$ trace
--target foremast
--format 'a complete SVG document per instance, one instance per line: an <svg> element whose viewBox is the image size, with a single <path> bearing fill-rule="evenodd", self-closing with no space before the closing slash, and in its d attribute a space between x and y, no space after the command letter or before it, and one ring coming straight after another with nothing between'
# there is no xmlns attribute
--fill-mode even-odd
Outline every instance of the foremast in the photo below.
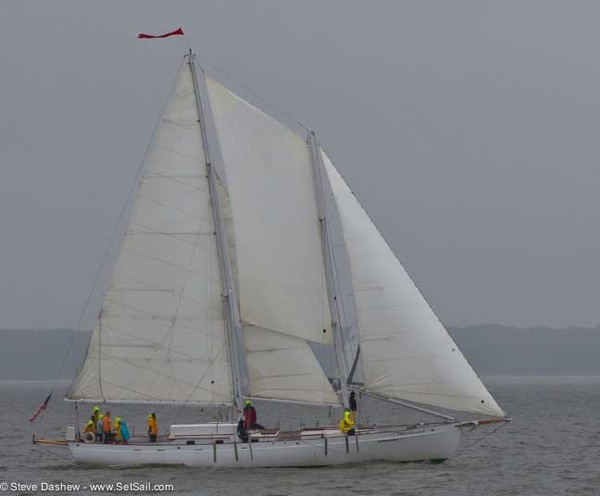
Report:
<svg viewBox="0 0 600 496"><path fill-rule="evenodd" d="M309 131L308 142L313 170L318 215L320 224L326 284L333 332L334 348L336 362L340 383L343 407L349 407L348 378L348 369L345 358L339 302L334 276L334 267L335 261L331 243L331 234L329 225L324 190L323 179L324 167L322 161L318 142L314 131Z"/></svg>
<svg viewBox="0 0 600 496"><path fill-rule="evenodd" d="M208 135L207 116L202 103L200 88L200 82L204 87L204 80L199 80L193 54L191 50L186 56L192 78L204 153L209 192L213 215L217 245L219 256L224 312L226 322L233 383L234 403L239 412L243 409L247 388L247 370L243 346L242 327L237 296L223 218L217 188L217 182L211 158Z"/></svg>

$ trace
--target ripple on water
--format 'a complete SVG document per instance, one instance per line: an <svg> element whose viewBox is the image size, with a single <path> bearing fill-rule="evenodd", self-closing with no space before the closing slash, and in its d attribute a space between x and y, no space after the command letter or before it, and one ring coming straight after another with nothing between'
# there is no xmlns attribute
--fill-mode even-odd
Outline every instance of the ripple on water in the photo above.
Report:
<svg viewBox="0 0 600 496"><path fill-rule="evenodd" d="M442 464L374 462L333 467L298 469L206 469L166 466L144 467L112 467L75 465L64 448L43 448L30 443L33 432L48 438L61 435L65 426L73 421L72 405L56 400L33 427L27 420L46 394L46 389L29 385L21 390L15 385L0 387L0 420L12 429L3 437L2 478L26 482L57 481L76 483L123 481L174 483L177 494L209 496L244 493L256 496L298 496L320 494L331 496L355 494L387 494L424 496L475 495L498 496L507 495L597 496L600 485L600 447L597 441L600 431L596 416L600 408L600 382L596 381L520 379L487 382L493 394L516 420L492 436L481 439L491 431L483 427L467 435L462 448L457 455ZM287 416L278 404L258 409L262 417L274 422ZM119 407L133 427L144 418L145 408ZM302 409L303 421L310 415L321 416L319 422L328 422L326 415ZM406 415L401 408L390 407L382 412L386 415ZM182 421L198 420L198 414L180 413ZM158 412L166 425L173 415L165 409ZM360 405L370 417L375 417L374 407ZM208 412L202 420L210 420Z"/></svg>

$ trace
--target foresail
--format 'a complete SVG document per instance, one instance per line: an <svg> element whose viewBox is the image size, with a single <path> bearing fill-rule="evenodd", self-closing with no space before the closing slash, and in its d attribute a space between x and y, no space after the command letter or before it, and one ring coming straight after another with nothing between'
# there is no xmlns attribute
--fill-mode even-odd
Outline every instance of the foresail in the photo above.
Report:
<svg viewBox="0 0 600 496"><path fill-rule="evenodd" d="M322 156L342 223L343 236L350 262L352 292L356 303L361 354L366 390L381 395L456 410L495 415L505 415L489 393L433 312L368 216L324 152Z"/></svg>
<svg viewBox="0 0 600 496"><path fill-rule="evenodd" d="M227 186L231 204L232 259L236 270L241 318L244 325L253 325L298 338L324 343L331 343L331 318L329 310L311 160L306 140L211 79L206 77L208 93L223 160Z"/></svg>
<svg viewBox="0 0 600 496"><path fill-rule="evenodd" d="M230 367L221 297L221 280L202 143L189 65L184 64L164 112L146 160L141 181L133 199L132 213L112 279L105 296L100 317L93 333L85 361L66 397L75 399L229 404L233 398Z"/></svg>
<svg viewBox="0 0 600 496"><path fill-rule="evenodd" d="M319 404L339 404L338 399L329 381L317 360L307 340L269 330L249 324L243 324L243 335L245 359L247 369L248 395L257 398ZM230 198L220 181L218 189L223 217L226 227L236 285L238 285L235 242L233 230L233 221Z"/></svg>
<svg viewBox="0 0 600 496"><path fill-rule="evenodd" d="M244 332L250 396L258 398L294 401L306 403L339 405L339 401L329 381L325 375L308 343L304 340L253 326L244 326Z"/></svg>

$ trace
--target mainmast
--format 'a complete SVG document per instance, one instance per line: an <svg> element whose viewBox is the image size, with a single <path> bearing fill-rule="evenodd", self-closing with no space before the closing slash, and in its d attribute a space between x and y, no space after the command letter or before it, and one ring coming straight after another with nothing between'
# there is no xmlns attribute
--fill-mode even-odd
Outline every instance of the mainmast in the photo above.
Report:
<svg viewBox="0 0 600 496"><path fill-rule="evenodd" d="M349 407L349 399L347 383L348 379L348 370L345 358L339 303L334 277L334 258L331 243L331 234L329 229L327 212L324 193L322 173L324 169L317 139L314 132L310 130L308 138L316 193L318 214L320 223L326 283L332 324L335 355L341 389L342 401L345 407Z"/></svg>
<svg viewBox="0 0 600 496"><path fill-rule="evenodd" d="M216 237L220 263L223 290L222 295L224 299L224 313L226 317L234 392L234 401L239 411L243 408L245 395L247 388L247 370L243 349L242 328L237 297L223 218L217 188L217 184L214 169L212 164L209 146L207 121L205 112L202 103L199 81L191 49L187 56L193 82L195 98L201 132L212 209L216 233Z"/></svg>

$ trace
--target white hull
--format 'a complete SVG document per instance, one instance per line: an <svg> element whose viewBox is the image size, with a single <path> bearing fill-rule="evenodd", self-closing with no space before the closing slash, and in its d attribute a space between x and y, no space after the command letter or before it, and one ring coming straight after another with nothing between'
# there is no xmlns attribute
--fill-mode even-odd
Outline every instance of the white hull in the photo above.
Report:
<svg viewBox="0 0 600 496"><path fill-rule="evenodd" d="M306 435L306 431L295 439L283 440L261 440L257 442L245 443L228 441L218 444L208 441L185 444L190 441L182 440L159 443L146 443L118 445L73 442L67 443L76 463L119 465L168 464L198 467L300 467L333 465L371 460L382 460L402 462L429 460L443 460L454 454L459 444L462 430L457 423L390 430L374 430L362 431L356 436L339 436L340 432L322 430L312 435Z"/></svg>

